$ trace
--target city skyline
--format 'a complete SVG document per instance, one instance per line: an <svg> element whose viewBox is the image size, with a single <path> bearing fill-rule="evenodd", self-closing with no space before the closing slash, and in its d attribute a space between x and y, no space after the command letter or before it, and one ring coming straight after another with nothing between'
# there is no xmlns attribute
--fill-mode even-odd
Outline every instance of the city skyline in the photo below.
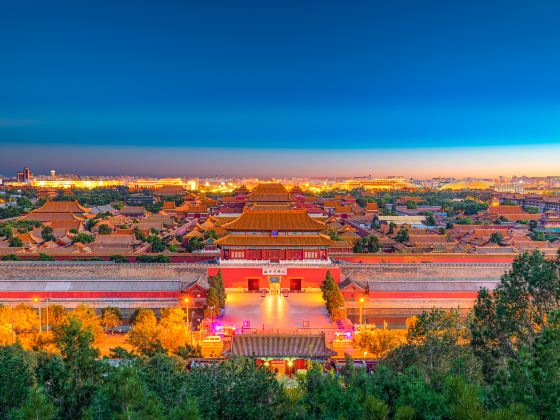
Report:
<svg viewBox="0 0 560 420"><path fill-rule="evenodd" d="M556 18L560 9L558 2L511 2L451 4L446 2L383 4L356 1L351 8L336 2L272 3L246 2L245 7L215 3L199 5L169 1L165 7L155 7L148 2L87 5L61 1L51 7L40 3L28 9L25 2L7 4L0 34L6 40L0 77L0 145L5 152L0 157L0 173L13 173L24 162L45 173L53 166L68 172L154 176L206 176L217 173L233 176L348 176L365 175L444 176L553 175L557 167L553 157L560 156L560 82L556 70L560 64L560 55L555 42L560 36ZM15 161L13 153L26 156Z"/></svg>
<svg viewBox="0 0 560 420"><path fill-rule="evenodd" d="M221 176L234 178L255 177L263 179L296 177L309 178L347 178L371 175L375 177L400 176L408 178L426 179L441 177L488 179L500 177L524 176L533 177L558 176L557 156L560 156L560 146L541 146L479 148L464 148L451 154L448 149L416 149L414 154L402 156L389 149L373 151L367 150L359 151L337 150L322 151L310 150L298 150L295 155L289 150L260 151L256 150L228 150L219 152L211 148L188 149L170 148L138 148L130 149L112 146L99 149L92 147L53 146L25 145L23 146L4 146L5 156L20 152L27 158L14 160L0 168L4 176L12 176L24 166L31 167L36 175L48 175L52 169L59 173L72 173L85 176L191 177L210 177ZM285 160L284 169L271 171L271 161L281 158ZM73 165L72 158L81 152L88 156L88 161ZM241 163L232 168L226 167L234 152ZM118 155L120 161L118 165L106 161L106 155ZM353 162L362 164L352 168L345 165L353 154ZM43 156L55 149L54 157L46 162ZM27 154L32 148L38 155ZM195 162L188 165L183 162Z"/></svg>

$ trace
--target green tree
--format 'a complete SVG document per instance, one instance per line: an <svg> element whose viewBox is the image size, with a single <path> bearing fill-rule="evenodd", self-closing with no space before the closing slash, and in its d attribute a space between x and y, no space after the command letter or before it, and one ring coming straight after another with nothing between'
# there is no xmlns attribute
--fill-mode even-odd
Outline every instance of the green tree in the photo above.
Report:
<svg viewBox="0 0 560 420"><path fill-rule="evenodd" d="M44 253L39 253L39 261L54 261L54 257Z"/></svg>
<svg viewBox="0 0 560 420"><path fill-rule="evenodd" d="M394 419L397 420L414 420L415 416L415 411L413 407L406 405L398 407L398 408L395 413Z"/></svg>
<svg viewBox="0 0 560 420"><path fill-rule="evenodd" d="M405 228L401 228L395 237L395 240L402 243L407 242L409 239L409 230Z"/></svg>
<svg viewBox="0 0 560 420"><path fill-rule="evenodd" d="M23 247L23 243L22 239L16 236L15 236L8 240L9 246L10 247Z"/></svg>
<svg viewBox="0 0 560 420"><path fill-rule="evenodd" d="M133 230L135 237L135 239L142 242L146 242L147 240L146 235L141 232L140 232L138 228L136 228Z"/></svg>
<svg viewBox="0 0 560 420"><path fill-rule="evenodd" d="M153 256L149 255L139 255L136 257L136 261L140 263L169 263L170 261L170 257L166 255L160 255L162 254Z"/></svg>
<svg viewBox="0 0 560 420"><path fill-rule="evenodd" d="M490 237L490 242L497 244L501 244L503 241L503 236L501 233L497 232L493 232Z"/></svg>
<svg viewBox="0 0 560 420"><path fill-rule="evenodd" d="M6 418L10 410L23 404L28 399L30 388L34 382L34 378L31 363L31 357L18 345L8 346L0 347L0 418Z"/></svg>
<svg viewBox="0 0 560 420"><path fill-rule="evenodd" d="M93 347L94 335L88 327L83 326L79 319L75 317L70 317L67 322L54 330L54 338L61 355L62 366L54 369L57 377L51 380L60 383L60 388L56 395L50 394L54 398L59 400L59 416L64 419L78 419L90 405L93 394L101 378L102 370L97 359L99 355L98 350Z"/></svg>
<svg viewBox="0 0 560 420"><path fill-rule="evenodd" d="M0 224L0 237L5 237L8 239L12 238L13 236L13 230L11 226L7 224Z"/></svg>
<svg viewBox="0 0 560 420"><path fill-rule="evenodd" d="M105 223L103 223L99 225L98 229L98 233L102 235L110 235L112 232L112 228L108 225Z"/></svg>
<svg viewBox="0 0 560 420"><path fill-rule="evenodd" d="M104 382L103 386L99 388L93 398L93 402L88 414L94 418L139 419L163 419L163 408L160 401L151 393L150 393L139 375L138 369L132 365L112 370Z"/></svg>
<svg viewBox="0 0 560 420"><path fill-rule="evenodd" d="M204 311L205 317L209 317L214 318L219 314L220 306L220 298L219 293L216 287L209 287L207 294L207 300Z"/></svg>
<svg viewBox="0 0 560 420"><path fill-rule="evenodd" d="M415 201L411 200L410 200L406 202L406 208L409 209L416 209L417 207L417 203Z"/></svg>
<svg viewBox="0 0 560 420"><path fill-rule="evenodd" d="M186 246L186 250L187 252L191 252L203 249L204 245L202 239L197 237L194 237L190 238Z"/></svg>
<svg viewBox="0 0 560 420"><path fill-rule="evenodd" d="M116 327L120 325L121 321L121 314L119 308L111 306L109 306L102 309L101 314L101 323L105 332L106 333L113 330Z"/></svg>
<svg viewBox="0 0 560 420"><path fill-rule="evenodd" d="M204 239L208 239L211 238L215 240L219 238L214 230L208 230L204 235Z"/></svg>
<svg viewBox="0 0 560 420"><path fill-rule="evenodd" d="M54 420L57 416L57 412L56 408L42 387L36 386L30 389L28 398L22 406L13 410L10 414L10 418L17 420Z"/></svg>
<svg viewBox="0 0 560 420"><path fill-rule="evenodd" d="M356 243L353 248L353 252L358 253L377 253L380 249L380 245L378 237L373 235L369 235L366 237L360 238Z"/></svg>
<svg viewBox="0 0 560 420"><path fill-rule="evenodd" d="M318 419L322 418L329 419L336 419L369 418L364 415L364 407L370 410L379 412L378 401L362 401L364 390L346 384L342 377L336 375L332 372L325 374L323 368L320 364L313 364L305 376L299 378L299 388L302 395L298 405L295 407L295 412L303 414L302 418L309 418ZM351 381L356 373L352 369L347 375L346 382Z"/></svg>
<svg viewBox="0 0 560 420"><path fill-rule="evenodd" d="M38 312L31 306L27 304L21 303L14 307L12 312L13 314L12 322L14 330L20 333L29 333L33 331L37 331L39 328L39 321Z"/></svg>
<svg viewBox="0 0 560 420"><path fill-rule="evenodd" d="M131 329L127 339L130 344L142 355L149 356L162 352L166 353L166 351L163 347L160 340L160 331L157 324L157 320L155 314L150 309L142 308L134 312L131 321Z"/></svg>
<svg viewBox="0 0 560 420"><path fill-rule="evenodd" d="M50 327L55 328L60 326L68 320L68 314L63 306L58 304L54 304L50 303L48 307L48 312Z"/></svg>
<svg viewBox="0 0 560 420"><path fill-rule="evenodd" d="M29 209L33 207L33 206L29 198L24 196L20 197L19 196L16 200L17 205L20 207L26 208Z"/></svg>
<svg viewBox="0 0 560 420"><path fill-rule="evenodd" d="M69 318L76 318L85 329L89 330L95 339L102 333L102 329L101 320L94 309L90 306L86 304L80 304L69 314Z"/></svg>
<svg viewBox="0 0 560 420"><path fill-rule="evenodd" d="M186 377L186 393L197 400L201 418L243 420L274 418L287 418L288 410L286 395L283 387L271 371L256 366L255 360L245 359L232 359L213 366L193 368Z"/></svg>
<svg viewBox="0 0 560 420"><path fill-rule="evenodd" d="M475 420L484 418L484 412L481 399L482 395L481 389L475 384L468 384L461 376L452 376L446 378L445 385L445 395L449 409L450 418L455 419Z"/></svg>
<svg viewBox="0 0 560 420"><path fill-rule="evenodd" d="M122 255L114 255L110 257L110 261L112 261L116 263L128 263L128 258Z"/></svg>
<svg viewBox="0 0 560 420"><path fill-rule="evenodd" d="M403 371L414 366L418 375L421 375L424 381L429 384L442 384L447 375L461 375L471 382L478 382L482 380L480 363L475 357L469 344L470 340L470 332L458 309L447 311L435 308L429 311L425 311L412 321L407 332L407 344L400 347L390 353L386 361L389 366L399 371Z"/></svg>
<svg viewBox="0 0 560 420"><path fill-rule="evenodd" d="M55 241L56 239L53 233L54 232L53 228L49 226L45 226L42 230L41 232L41 236L44 241Z"/></svg>
<svg viewBox="0 0 560 420"><path fill-rule="evenodd" d="M187 390L186 383L187 375L186 362L182 359L172 356L167 356L163 354L158 354L148 359L142 360L139 364L139 375L149 392L156 396L161 401L166 413L175 408L183 407L185 400L192 399Z"/></svg>
<svg viewBox="0 0 560 420"><path fill-rule="evenodd" d="M151 251L154 252L162 252L166 250L166 246L164 242L162 241L160 237L153 237L155 238L151 243ZM150 242L150 238L152 238L151 236L149 239L148 237L148 242Z"/></svg>
<svg viewBox="0 0 560 420"><path fill-rule="evenodd" d="M529 413L536 415L543 419L560 418L560 356L560 311L551 312L547 325L537 333L532 343L522 348L517 359L510 359L506 368L499 375L495 385L493 397L497 404L503 407L510 405L512 401L523 405L528 408Z"/></svg>
<svg viewBox="0 0 560 420"><path fill-rule="evenodd" d="M201 358L202 356L201 347L199 346L194 346L187 344L184 345L186 346L179 346L175 354L181 358L186 360L188 359L197 358Z"/></svg>
<svg viewBox="0 0 560 420"><path fill-rule="evenodd" d="M546 325L548 314L560 308L560 273L558 260L547 260L542 253L536 251L517 256L508 272L504 274L493 292L483 289L479 292L473 311L473 316L470 328L472 335L472 345L478 355L483 361L487 378L491 381L500 366L504 365L509 357L518 361L520 348L532 344L539 331Z"/></svg>
<svg viewBox="0 0 560 420"><path fill-rule="evenodd" d="M426 225L429 226L434 226L436 225L436 221L432 213L431 213L426 216Z"/></svg>
<svg viewBox="0 0 560 420"><path fill-rule="evenodd" d="M218 294L220 304L220 308L225 308L226 300L226 293L224 284L221 269L218 269L217 275L212 279L212 284L216 287Z"/></svg>
<svg viewBox="0 0 560 420"><path fill-rule="evenodd" d="M338 320L346 317L346 312L344 306L344 297L341 292L339 287L334 280L334 279L328 269L326 276L321 285L322 296L329 314L333 320Z"/></svg>
<svg viewBox="0 0 560 420"><path fill-rule="evenodd" d="M530 220L529 223L529 229L530 231L534 231L538 226L538 222L535 220Z"/></svg>
<svg viewBox="0 0 560 420"><path fill-rule="evenodd" d="M78 232L80 233L75 234L73 238L73 242L78 243L86 244L89 243L94 242L95 238L92 234L87 233L83 232Z"/></svg>

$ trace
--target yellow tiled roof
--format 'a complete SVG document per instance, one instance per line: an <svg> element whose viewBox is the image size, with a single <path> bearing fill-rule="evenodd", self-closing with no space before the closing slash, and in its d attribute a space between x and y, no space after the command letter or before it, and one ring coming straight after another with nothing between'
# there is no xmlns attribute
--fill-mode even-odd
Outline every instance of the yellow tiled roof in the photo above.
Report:
<svg viewBox="0 0 560 420"><path fill-rule="evenodd" d="M258 210L246 209L240 217L229 223L222 225L223 228L230 231L271 231L275 230L284 231L320 231L326 228L325 224L317 221L310 217L305 209L301 210Z"/></svg>
<svg viewBox="0 0 560 420"><path fill-rule="evenodd" d="M323 235L291 235L271 236L249 235L230 235L217 240L214 244L229 246L331 246L335 242Z"/></svg>

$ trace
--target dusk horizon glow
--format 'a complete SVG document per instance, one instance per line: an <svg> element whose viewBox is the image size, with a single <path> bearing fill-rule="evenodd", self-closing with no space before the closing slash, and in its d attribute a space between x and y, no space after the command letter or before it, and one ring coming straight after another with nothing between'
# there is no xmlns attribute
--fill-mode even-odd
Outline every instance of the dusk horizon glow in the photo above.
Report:
<svg viewBox="0 0 560 420"><path fill-rule="evenodd" d="M399 176L414 178L449 177L464 178L494 178L500 176L558 176L558 157L560 153L560 145L550 145L455 148L425 148L404 151L400 149L366 150L335 149L331 150L273 149L262 150L233 148L227 149L202 148L146 147L129 148L118 146L81 146L32 144L27 146L5 145L3 150L8 154L20 152L27 157L25 161L38 174L48 174L51 169L61 173L78 173L82 175L101 176L189 177L212 177L216 176L274 178L295 177L340 178L371 175L376 177ZM51 152L56 156L46 165L40 155ZM115 167L110 157L118 158L119 164ZM13 162L14 170L20 169L20 162ZM73 160L81 156L85 159L76 164ZM273 166L279 161L284 162L280 168ZM27 156L32 149L37 155Z"/></svg>

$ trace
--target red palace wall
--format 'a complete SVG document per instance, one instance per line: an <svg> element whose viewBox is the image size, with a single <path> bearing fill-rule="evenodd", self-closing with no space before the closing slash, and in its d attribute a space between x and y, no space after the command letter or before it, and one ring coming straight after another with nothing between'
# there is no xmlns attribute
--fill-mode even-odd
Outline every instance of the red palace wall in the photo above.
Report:
<svg viewBox="0 0 560 420"><path fill-rule="evenodd" d="M178 291L127 291L125 292L117 291L34 291L12 291L8 292L0 292L0 299L26 299L31 300L34 298L71 299L105 299L109 298L134 299L174 298L179 299L182 294Z"/></svg>
<svg viewBox="0 0 560 420"><path fill-rule="evenodd" d="M339 267L328 266L330 267L287 267L287 275L277 276L272 276L282 278L280 283L282 288L290 288L290 279L301 278L301 288L319 288L326 275L327 271L330 271L335 281L340 282L341 276L341 272ZM259 288L268 288L268 276L263 274L263 267L220 267L221 270L225 288L242 288L246 289L248 286L248 279L259 279ZM215 276L218 271L218 267L212 267L208 269L208 276Z"/></svg>
<svg viewBox="0 0 560 420"><path fill-rule="evenodd" d="M331 253L330 255L333 259L352 263L375 264L384 264L393 263L397 264L408 263L512 263L516 255L513 254L495 255L459 254L366 254L344 255L339 255Z"/></svg>

